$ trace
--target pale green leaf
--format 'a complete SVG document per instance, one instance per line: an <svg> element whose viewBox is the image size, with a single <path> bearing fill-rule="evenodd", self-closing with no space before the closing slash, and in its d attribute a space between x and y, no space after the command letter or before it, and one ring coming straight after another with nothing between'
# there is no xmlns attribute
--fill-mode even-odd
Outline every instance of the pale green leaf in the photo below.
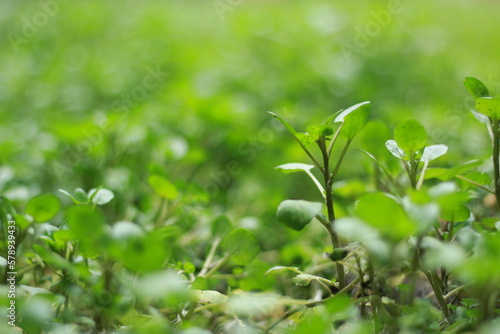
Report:
<svg viewBox="0 0 500 334"><path fill-rule="evenodd" d="M282 223L293 229L298 230L302 230L305 226L311 222L315 215L320 213L322 208L322 203L318 202L313 202L302 200L286 200L281 202L277 210L277 219Z"/></svg>
<svg viewBox="0 0 500 334"><path fill-rule="evenodd" d="M442 144L438 145L434 145L426 147L425 148L421 158L422 163L423 162L429 162L443 155L447 152L448 148L446 145L440 145Z"/></svg>

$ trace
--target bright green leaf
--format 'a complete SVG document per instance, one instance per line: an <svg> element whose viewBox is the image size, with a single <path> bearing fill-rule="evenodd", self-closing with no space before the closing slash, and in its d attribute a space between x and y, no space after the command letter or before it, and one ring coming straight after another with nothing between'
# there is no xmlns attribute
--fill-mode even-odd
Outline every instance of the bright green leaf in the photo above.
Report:
<svg viewBox="0 0 500 334"><path fill-rule="evenodd" d="M464 85L469 92L474 98L475 99L477 99L481 97L485 97L489 96L489 94L488 90L484 84L479 80L473 77L466 77L464 83Z"/></svg>
<svg viewBox="0 0 500 334"><path fill-rule="evenodd" d="M148 182L158 195L164 198L171 200L178 198L178 191L174 184L173 184L165 178L159 175L153 175L149 177Z"/></svg>
<svg viewBox="0 0 500 334"><path fill-rule="evenodd" d="M297 135L297 132L293 126L286 120L282 117L273 112L267 112L270 114L280 121L291 134L295 136Z"/></svg>
<svg viewBox="0 0 500 334"><path fill-rule="evenodd" d="M448 181L458 175L461 175L482 164L484 162L481 160L473 160L463 164L449 169L439 168L428 169L426 173L426 178L433 178L431 177L437 178L443 181Z"/></svg>
<svg viewBox="0 0 500 334"><path fill-rule="evenodd" d="M465 205L460 203L456 203L455 205L442 205L441 211L441 215L440 215L442 219L451 222L459 222L466 221L470 216L470 211Z"/></svg>
<svg viewBox="0 0 500 334"><path fill-rule="evenodd" d="M335 122L341 122L343 123L341 132L341 136L351 141L359 131L363 129L367 122L370 116L372 108L370 102L366 101L355 105L343 111L335 118Z"/></svg>
<svg viewBox="0 0 500 334"><path fill-rule="evenodd" d="M277 219L282 223L293 229L298 230L302 230L305 226L311 222L315 215L320 213L322 208L322 203L318 202L313 202L302 200L286 200L281 202L277 209Z"/></svg>
<svg viewBox="0 0 500 334"><path fill-rule="evenodd" d="M356 204L355 208L355 212L357 216L374 227L385 236L393 239L397 239L409 236L411 234L415 231L415 226L399 204L393 199L382 193L372 193L363 196Z"/></svg>
<svg viewBox="0 0 500 334"><path fill-rule="evenodd" d="M35 221L40 222L45 222L53 218L59 211L61 207L60 201L55 195L49 194L44 194L33 197L29 202L26 207L26 213L33 217Z"/></svg>
<svg viewBox="0 0 500 334"><path fill-rule="evenodd" d="M96 240L103 234L105 223L102 213L89 205L82 205L78 206L74 206L69 208L67 212L67 223L71 230L77 238L87 241L90 240Z"/></svg>
<svg viewBox="0 0 500 334"><path fill-rule="evenodd" d="M425 128L418 122L414 120L405 120L407 121L400 122L394 131L394 138L398 146L410 156L414 153L422 149L425 145L427 141L427 134Z"/></svg>
<svg viewBox="0 0 500 334"><path fill-rule="evenodd" d="M150 234L143 237L134 238L127 240L126 248L120 255L126 268L134 271L145 272L154 271L162 268L164 262L168 255L162 239L158 235Z"/></svg>
<svg viewBox="0 0 500 334"><path fill-rule="evenodd" d="M500 96L496 96L498 97L482 97L477 99L476 102L476 107L479 112L496 120L500 119Z"/></svg>

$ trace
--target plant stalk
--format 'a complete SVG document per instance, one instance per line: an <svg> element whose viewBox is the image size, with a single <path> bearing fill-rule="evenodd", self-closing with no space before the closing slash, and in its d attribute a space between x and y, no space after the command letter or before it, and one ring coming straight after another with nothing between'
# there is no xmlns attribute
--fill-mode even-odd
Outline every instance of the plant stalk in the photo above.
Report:
<svg viewBox="0 0 500 334"><path fill-rule="evenodd" d="M494 176L494 180L495 194L497 207L500 211L500 164L499 160L500 156L499 130L500 121L495 119L493 122L492 131L493 129L493 156Z"/></svg>
<svg viewBox="0 0 500 334"><path fill-rule="evenodd" d="M340 242L337 234L334 229L335 214L334 210L332 189L333 181L330 174L329 157L324 138L321 138L317 143L322 153L323 161L323 168L322 170L324 178L325 188L325 201L327 209L328 215L329 226L327 226L331 239L332 245L334 250L340 247ZM336 262L338 281L340 289L344 288L346 286L344 268L343 264ZM349 145L347 144L344 149L343 153L341 156L342 158L345 153L345 151ZM341 161L340 157L336 168L337 170Z"/></svg>

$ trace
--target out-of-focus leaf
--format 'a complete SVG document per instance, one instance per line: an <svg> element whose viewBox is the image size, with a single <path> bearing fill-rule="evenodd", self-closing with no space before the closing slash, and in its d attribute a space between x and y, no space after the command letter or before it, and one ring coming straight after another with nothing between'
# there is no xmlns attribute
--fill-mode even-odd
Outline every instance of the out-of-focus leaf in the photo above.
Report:
<svg viewBox="0 0 500 334"><path fill-rule="evenodd" d="M29 202L26 207L26 213L33 217L35 221L40 222L45 222L53 218L59 211L61 207L60 201L55 195L49 194L44 194L33 197Z"/></svg>
<svg viewBox="0 0 500 334"><path fill-rule="evenodd" d="M407 237L414 232L416 227L413 222L409 219L407 215L399 204L393 199L382 193L373 193L365 195L356 203L355 210L356 215L374 227L385 236L392 239L398 239Z"/></svg>
<svg viewBox="0 0 500 334"><path fill-rule="evenodd" d="M92 202L98 205L104 205L110 202L114 197L114 195L112 191L108 189L104 188L94 188L89 191L89 197L91 198Z"/></svg>
<svg viewBox="0 0 500 334"><path fill-rule="evenodd" d="M228 300L228 297L217 291L211 290L197 291L196 289L195 292L194 297L197 302L201 304L219 304L224 303Z"/></svg>
<svg viewBox="0 0 500 334"><path fill-rule="evenodd" d="M166 199L172 200L178 198L178 191L174 184L162 176L158 175L153 175L149 177L148 182L158 195Z"/></svg>
<svg viewBox="0 0 500 334"><path fill-rule="evenodd" d="M230 255L233 262L239 265L244 265L250 262L258 255L260 251L260 247L254 234L250 231L246 229L242 228L238 228L225 237L221 242L221 246L225 253Z"/></svg>

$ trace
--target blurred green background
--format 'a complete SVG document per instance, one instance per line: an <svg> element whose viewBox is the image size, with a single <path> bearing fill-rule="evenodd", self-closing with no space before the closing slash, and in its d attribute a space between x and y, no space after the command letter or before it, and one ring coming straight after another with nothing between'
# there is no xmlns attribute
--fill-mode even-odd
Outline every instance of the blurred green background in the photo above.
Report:
<svg viewBox="0 0 500 334"><path fill-rule="evenodd" d="M304 175L283 176L272 168L285 162L307 162L306 158L283 128L265 112L273 111L285 116L300 130L358 102L369 100L374 106L373 121L377 122L356 139L355 147L367 149L385 161L391 160L383 145L397 122L405 118L415 118L426 126L432 143L449 145L451 151L437 163L446 167L479 157L488 158L487 136L467 112L473 104L462 84L464 76L478 76L494 93L500 86L498 34L500 3L493 1L372 1L357 2L252 0L232 1L77 1L33 1L5 0L0 3L0 147L1 160L0 190L19 206L35 194L79 187L88 189L102 185L114 191L117 197L106 213L112 219L141 219L141 213L153 209L153 201L147 179L151 172L164 174L186 193L192 194L196 205L241 219L240 226L269 230L270 248L278 245L284 229L273 220L276 206L282 199L299 197L316 200L320 197ZM357 184L338 184L339 196L351 204L362 189L371 187L371 177L361 168L372 163L355 148L349 152L340 177L359 176Z"/></svg>

